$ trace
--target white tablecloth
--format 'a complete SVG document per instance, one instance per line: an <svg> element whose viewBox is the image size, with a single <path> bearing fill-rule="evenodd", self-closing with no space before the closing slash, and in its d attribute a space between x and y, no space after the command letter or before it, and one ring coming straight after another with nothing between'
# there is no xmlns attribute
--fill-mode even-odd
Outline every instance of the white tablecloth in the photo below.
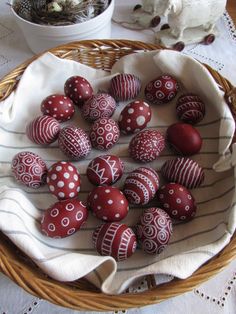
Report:
<svg viewBox="0 0 236 314"><path fill-rule="evenodd" d="M202 313L231 314L235 313L236 295L236 261L234 261L222 272L214 278L197 288L193 291L159 304L138 309L110 312L109 313L147 314L154 313L189 313L193 314ZM186 47L184 53L188 54L205 63L210 65L236 85L236 65L235 61L236 49L236 31L229 16L226 12L217 25L220 30L220 37L210 46L204 46L199 44ZM22 34L13 20L6 2L2 1L0 4L0 78L6 74L19 64L31 57L32 53L27 46ZM42 313L46 314L61 313L70 314L79 312L59 307L34 297L30 295L10 281L6 276L0 274L0 313L5 314ZM113 22L112 27L112 38L139 40L146 42L154 42L154 35L151 30L139 31L135 31L126 29L119 24ZM117 21L128 21L132 9L137 2L135 1L116 0L115 6L114 19ZM145 288L145 282L134 288L137 292Z"/></svg>

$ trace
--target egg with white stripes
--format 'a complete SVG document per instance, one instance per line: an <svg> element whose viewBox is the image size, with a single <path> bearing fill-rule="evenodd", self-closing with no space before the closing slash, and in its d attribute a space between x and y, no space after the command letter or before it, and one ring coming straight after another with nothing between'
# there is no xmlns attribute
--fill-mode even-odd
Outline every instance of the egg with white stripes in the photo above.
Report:
<svg viewBox="0 0 236 314"><path fill-rule="evenodd" d="M171 159L166 161L161 168L161 172L163 176L167 181L181 184L182 185L189 189L191 189L196 188L200 186L204 180L204 172L201 166L195 161L189 158L185 157L176 157L178 158Z"/></svg>
<svg viewBox="0 0 236 314"><path fill-rule="evenodd" d="M59 134L60 129L60 125L58 121L54 118L46 115L44 115L36 118L29 123L26 127L26 134L31 141L37 144L45 145L53 143L57 138Z"/></svg>
<svg viewBox="0 0 236 314"><path fill-rule="evenodd" d="M78 231L88 218L88 211L85 205L84 205L79 199L76 198L72 199L59 201L49 207L45 212L42 217L41 222L41 230L43 234L49 237L56 238L63 238L71 235Z"/></svg>
<svg viewBox="0 0 236 314"><path fill-rule="evenodd" d="M132 229L124 224L121 224L113 222L111 223L106 223L101 225L97 227L93 233L92 239L95 247L97 251L100 255L107 256L111 256L117 261L121 261L125 260L133 254L136 250L137 244L136 236Z"/></svg>
<svg viewBox="0 0 236 314"><path fill-rule="evenodd" d="M184 122L192 124L195 124L199 122L204 118L205 114L205 105L204 103L199 96L189 93L191 94L185 94L180 96L177 101L176 106L176 112L179 119Z"/></svg>
<svg viewBox="0 0 236 314"><path fill-rule="evenodd" d="M60 200L73 198L77 196L79 191L80 191L80 187L81 183L79 171L78 170L72 163L63 161L61 161L54 163L49 169L47 175L47 179L46 179L50 192Z"/></svg>
<svg viewBox="0 0 236 314"><path fill-rule="evenodd" d="M122 73L115 76L111 79L109 91L115 100L120 101L124 101L133 99L137 97L141 89L141 80L136 76L132 74L124 73Z"/></svg>
<svg viewBox="0 0 236 314"><path fill-rule="evenodd" d="M129 203L139 205L137 204L142 204L142 205L146 204L151 201L154 197L159 187L159 177L156 171L153 169L149 167L139 167L130 173L127 177L124 183L124 187L123 191L125 195L129 202Z"/></svg>

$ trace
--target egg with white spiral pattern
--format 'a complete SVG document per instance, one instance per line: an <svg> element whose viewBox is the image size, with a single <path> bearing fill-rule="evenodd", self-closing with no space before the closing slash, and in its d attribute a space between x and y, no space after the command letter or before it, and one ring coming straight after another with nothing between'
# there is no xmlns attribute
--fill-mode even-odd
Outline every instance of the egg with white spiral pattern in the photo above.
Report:
<svg viewBox="0 0 236 314"><path fill-rule="evenodd" d="M151 254L159 254L165 249L168 244L173 231L172 225L172 221L170 217L163 209L159 208L152 207L144 210L142 214L138 223L135 228L137 237L140 243L141 247L146 253Z"/></svg>
<svg viewBox="0 0 236 314"><path fill-rule="evenodd" d="M42 158L38 155L32 152L24 151L22 151L14 156L12 160L11 167L12 172L16 180L27 186L31 188L37 189L38 188L42 185L46 183L47 167L45 163Z"/></svg>

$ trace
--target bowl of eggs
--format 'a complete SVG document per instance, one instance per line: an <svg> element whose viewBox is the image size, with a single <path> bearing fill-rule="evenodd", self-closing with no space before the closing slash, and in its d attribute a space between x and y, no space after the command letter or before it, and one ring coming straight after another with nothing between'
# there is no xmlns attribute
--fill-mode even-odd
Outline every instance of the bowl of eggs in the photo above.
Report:
<svg viewBox="0 0 236 314"><path fill-rule="evenodd" d="M110 38L111 30L111 19L114 9L114 0L109 0L99 1L95 0L91 1L83 0L54 0L50 1L46 0L37 1L21 0L11 0L11 9L12 15L21 30L30 49L35 53L39 53L53 47L77 40L106 38Z"/></svg>

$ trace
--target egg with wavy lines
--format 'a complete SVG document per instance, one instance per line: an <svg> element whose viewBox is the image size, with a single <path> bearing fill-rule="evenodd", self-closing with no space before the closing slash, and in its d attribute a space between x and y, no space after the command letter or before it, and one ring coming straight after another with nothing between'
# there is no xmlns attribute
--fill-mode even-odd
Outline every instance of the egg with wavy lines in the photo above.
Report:
<svg viewBox="0 0 236 314"><path fill-rule="evenodd" d="M31 188L37 189L38 188L42 185L46 183L47 167L45 163L42 158L38 155L32 152L24 151L22 151L15 155L12 160L11 167L12 172L16 180L25 185Z"/></svg>
<svg viewBox="0 0 236 314"><path fill-rule="evenodd" d="M109 91L112 96L113 96L115 100L119 101L123 101L130 100L136 98L141 90L141 80L136 76L132 74L124 73L120 73L122 74L118 74L111 79Z"/></svg>
<svg viewBox="0 0 236 314"><path fill-rule="evenodd" d="M44 115L36 118L29 123L26 127L26 134L31 141L37 144L46 145L53 143L57 138L59 134L60 129L60 125L58 121L54 118L46 115Z"/></svg>
<svg viewBox="0 0 236 314"><path fill-rule="evenodd" d="M149 254L159 254L165 249L168 244L173 231L172 225L172 221L170 217L163 209L159 208L152 207L144 210L140 218L140 220L135 229L137 237L140 243L142 250Z"/></svg>
<svg viewBox="0 0 236 314"><path fill-rule="evenodd" d="M42 217L41 224L41 229L44 234L49 237L56 238L63 238L71 235L78 231L88 218L88 211L85 205L78 199L74 198L75 199L71 199L59 201L49 207L45 212Z"/></svg>

